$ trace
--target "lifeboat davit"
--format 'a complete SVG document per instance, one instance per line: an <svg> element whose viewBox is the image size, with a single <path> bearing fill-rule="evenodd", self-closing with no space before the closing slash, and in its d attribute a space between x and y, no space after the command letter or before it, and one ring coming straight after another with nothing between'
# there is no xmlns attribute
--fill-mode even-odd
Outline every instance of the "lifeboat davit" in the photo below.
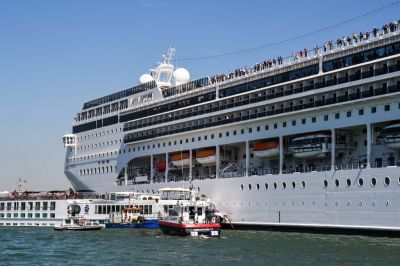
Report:
<svg viewBox="0 0 400 266"><path fill-rule="evenodd" d="M384 127L383 129L378 136L378 139L389 148L392 149L400 149L400 123L396 124L395 124Z"/></svg>
<svg viewBox="0 0 400 266"><path fill-rule="evenodd" d="M201 164L204 165L211 165L216 164L216 150L215 148L213 149L202 150L196 151L196 161Z"/></svg>
<svg viewBox="0 0 400 266"><path fill-rule="evenodd" d="M165 171L166 169L166 161L160 161L156 163L155 166L156 170L161 171Z"/></svg>
<svg viewBox="0 0 400 266"><path fill-rule="evenodd" d="M253 151L254 155L260 158L274 158L279 157L279 142L277 141L265 141L267 142L262 142L254 144Z"/></svg>
<svg viewBox="0 0 400 266"><path fill-rule="evenodd" d="M331 132L322 131L321 132L317 132L309 134L294 138L290 141L289 149L293 154L294 158L323 158L330 152L331 148Z"/></svg>
<svg viewBox="0 0 400 266"><path fill-rule="evenodd" d="M171 163L175 166L180 168L181 167L189 167L190 165L190 153L179 153L171 156Z"/></svg>

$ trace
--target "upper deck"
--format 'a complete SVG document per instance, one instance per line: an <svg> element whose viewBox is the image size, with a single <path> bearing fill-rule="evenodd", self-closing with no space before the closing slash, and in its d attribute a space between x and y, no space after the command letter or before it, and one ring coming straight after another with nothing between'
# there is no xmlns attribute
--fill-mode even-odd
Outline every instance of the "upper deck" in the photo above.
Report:
<svg viewBox="0 0 400 266"><path fill-rule="evenodd" d="M277 63L269 63L244 70L238 71L234 74L230 73L223 78L207 77L190 82L185 84L164 89L159 97L152 97L144 104L135 104L131 95L149 90L160 90L155 82L148 83L85 103L83 112L79 114L74 127L74 133L76 133L122 122L126 122L151 115L160 114L173 110L179 109L220 98L227 98L243 94L249 91L254 91L258 89L276 85L284 84L307 77L316 76L361 64L400 53L400 37L398 29L392 31L379 33L375 36L351 41L347 44L341 43L332 44L320 49L316 49L305 56L294 56L280 59ZM313 88L320 86L319 84L313 84ZM200 101L199 96L204 96Z"/></svg>

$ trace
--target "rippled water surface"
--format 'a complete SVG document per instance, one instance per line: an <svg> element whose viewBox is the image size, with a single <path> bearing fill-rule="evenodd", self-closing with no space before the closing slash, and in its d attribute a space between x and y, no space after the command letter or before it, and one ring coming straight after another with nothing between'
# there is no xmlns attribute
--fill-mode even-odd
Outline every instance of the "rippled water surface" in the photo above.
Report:
<svg viewBox="0 0 400 266"><path fill-rule="evenodd" d="M111 264L120 265L226 265L400 265L400 238L324 235L297 233L284 233L261 231L222 231L223 237L218 239L186 238L164 236L157 230L138 230L104 229L99 231L85 232L58 232L50 228L4 228L0 229L0 265L63 265L67 264L80 265L107 265Z"/></svg>

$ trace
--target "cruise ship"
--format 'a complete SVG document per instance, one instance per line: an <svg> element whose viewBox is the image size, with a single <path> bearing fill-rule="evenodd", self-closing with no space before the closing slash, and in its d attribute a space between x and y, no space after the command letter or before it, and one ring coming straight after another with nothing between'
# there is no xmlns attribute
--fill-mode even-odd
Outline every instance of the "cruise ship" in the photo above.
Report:
<svg viewBox="0 0 400 266"><path fill-rule="evenodd" d="M334 43L286 58L261 63L250 69L240 69L228 74L190 80L188 70L172 65L176 49L170 48L162 61L150 73L141 76L138 85L85 103L73 121L72 132L63 136L63 142L66 149L65 174L76 191L92 191L98 193L113 191L131 191L152 194L165 187L191 187L213 201L232 227L238 228L330 230L349 230L375 232L400 232L400 32L396 25Z"/></svg>

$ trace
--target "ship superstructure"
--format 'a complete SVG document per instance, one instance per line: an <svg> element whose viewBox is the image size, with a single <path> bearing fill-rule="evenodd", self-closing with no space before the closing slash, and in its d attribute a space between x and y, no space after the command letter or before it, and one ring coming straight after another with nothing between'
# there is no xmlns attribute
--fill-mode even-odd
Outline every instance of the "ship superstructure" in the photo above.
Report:
<svg viewBox="0 0 400 266"><path fill-rule="evenodd" d="M175 69L171 62L175 51L172 47L157 68L140 78L140 85L86 103L74 120L72 134L64 135L64 144L66 148L65 173L77 191L94 191L101 194L110 191L136 191L144 193L157 193L159 188L192 186L212 200L220 211L226 214L235 226L274 226L390 230L400 230L400 177L399 171L400 125L400 34L398 27L345 44L334 45L328 49L317 49L307 54L269 64L225 78L206 77L189 81L190 75L184 68Z"/></svg>

